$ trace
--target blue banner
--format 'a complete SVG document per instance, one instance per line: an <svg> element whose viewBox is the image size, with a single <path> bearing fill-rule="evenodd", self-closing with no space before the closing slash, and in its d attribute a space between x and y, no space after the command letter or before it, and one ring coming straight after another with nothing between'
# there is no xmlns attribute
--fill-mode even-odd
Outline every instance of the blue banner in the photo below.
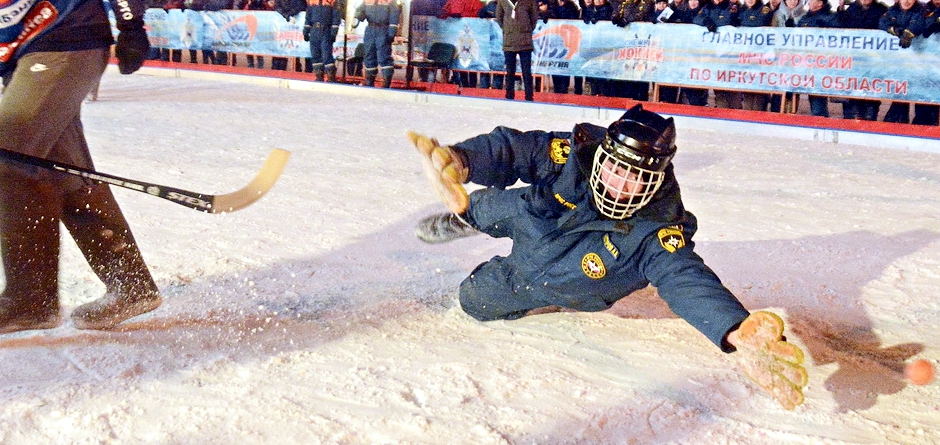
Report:
<svg viewBox="0 0 940 445"><path fill-rule="evenodd" d="M917 37L909 49L899 48L898 38L879 30L765 27L749 28L721 27L714 34L697 25L633 23L623 29L607 21L589 25L577 20L552 20L547 23L539 22L534 32L533 72L541 74L572 75L714 88L771 92L787 92L938 103L940 99L940 78L933 73L940 64L940 33L928 39ZM295 57L310 57L309 45L302 38L303 12L287 21L279 13L266 11L230 11L204 12L150 9L145 17L153 46L178 49L204 49ZM502 32L493 20L472 18L450 19L414 15L410 35L413 60L422 60L433 42L453 43L459 51L452 68L479 71L503 71ZM396 44L395 55L397 64L404 65L406 49ZM333 47L337 57L344 53L342 33ZM349 48L354 48L360 36L348 34Z"/></svg>
<svg viewBox="0 0 940 445"><path fill-rule="evenodd" d="M784 92L788 91L814 94L936 102L940 91L940 80L932 73L940 60L940 36L915 39L910 49L900 49L897 38L883 31L815 28L756 27L723 27L712 33L697 25L634 23L625 29L606 23L588 25L575 21L551 21L535 29L535 51L533 55L533 71L544 74L564 74L743 90Z"/></svg>

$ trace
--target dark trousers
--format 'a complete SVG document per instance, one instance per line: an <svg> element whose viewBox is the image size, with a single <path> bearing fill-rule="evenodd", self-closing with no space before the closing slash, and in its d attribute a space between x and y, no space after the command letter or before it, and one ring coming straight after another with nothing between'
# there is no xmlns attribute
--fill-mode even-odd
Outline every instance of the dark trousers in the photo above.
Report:
<svg viewBox="0 0 940 445"><path fill-rule="evenodd" d="M936 105L918 104L914 104L914 117L911 124L920 125L937 126L940 120L940 106Z"/></svg>
<svg viewBox="0 0 940 445"><path fill-rule="evenodd" d="M565 75L552 75L553 93L565 94L568 93L572 77ZM574 76L574 94L578 95L583 94L583 85L584 77Z"/></svg>
<svg viewBox="0 0 940 445"><path fill-rule="evenodd" d="M690 105L699 106L708 106L708 89L698 88L688 88L684 87L681 89L681 93L685 98L685 102Z"/></svg>
<svg viewBox="0 0 940 445"><path fill-rule="evenodd" d="M809 95L808 98L810 105L811 109L811 113L813 116L830 117L828 109L829 102L827 96L823 96Z"/></svg>
<svg viewBox="0 0 940 445"><path fill-rule="evenodd" d="M848 99L843 105L843 118L848 119L858 119L862 120L875 121L877 118L881 102L877 100L855 99Z"/></svg>
<svg viewBox="0 0 940 445"><path fill-rule="evenodd" d="M60 222L66 227L93 270L105 284L108 291L120 291L120 286L155 286L134 242L120 209L106 184L89 185L83 179L3 162L0 167L0 240L6 286L0 299L4 312L36 311L37 316L57 314L58 310L58 290L57 286ZM104 48L69 52L35 52L24 54L15 70L4 78L4 97L0 104L0 148L87 168L94 168L83 130L80 109L87 94L97 86L108 62L109 51ZM30 67L40 65L48 67L39 77L30 71Z"/></svg>
<svg viewBox="0 0 940 445"><path fill-rule="evenodd" d="M507 51L504 54L507 77L505 82L506 90L506 98L512 100L515 96L515 76L517 64L517 55L520 65L525 94L525 101L532 101L534 88L531 67L531 59L532 51L511 52Z"/></svg>
<svg viewBox="0 0 940 445"><path fill-rule="evenodd" d="M666 103L678 103L679 99L679 87L669 86L659 86L659 101Z"/></svg>
<svg viewBox="0 0 940 445"><path fill-rule="evenodd" d="M901 123L909 123L910 104L906 102L892 102L883 120L884 122Z"/></svg>

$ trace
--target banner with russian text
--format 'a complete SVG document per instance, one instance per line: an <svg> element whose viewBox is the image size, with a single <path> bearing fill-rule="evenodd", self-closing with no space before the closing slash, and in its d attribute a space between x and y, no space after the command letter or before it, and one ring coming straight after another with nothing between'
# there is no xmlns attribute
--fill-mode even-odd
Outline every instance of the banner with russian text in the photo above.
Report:
<svg viewBox="0 0 940 445"><path fill-rule="evenodd" d="M940 77L934 74L940 63L940 33L929 38L916 37L911 48L899 48L898 38L879 30L763 27L753 28L721 27L714 34L697 25L633 23L623 29L605 21L590 25L576 20L551 20L546 23L540 21L534 32L533 72L541 74L575 75L724 89L799 93L940 103ZM273 11L231 11L203 12L151 9L145 15L152 44L159 47L205 49L296 57L310 57L309 46L302 39L303 13L288 20ZM502 32L493 20L472 18L446 19L416 16L411 31L414 59L420 59L435 41L454 43L460 53L452 68L485 71L503 71ZM403 64L405 51L398 48L395 59ZM333 48L342 54L343 34ZM202 18L201 26L194 13Z"/></svg>
<svg viewBox="0 0 940 445"><path fill-rule="evenodd" d="M933 73L940 62L940 36L916 39L910 49L898 47L898 39L883 31L838 29L765 27L749 28L722 27L714 34L697 25L635 23L623 29L608 23L588 25L575 21L551 21L536 28L532 71L544 74L566 74L745 90L792 92L933 102L940 97L940 81Z"/></svg>

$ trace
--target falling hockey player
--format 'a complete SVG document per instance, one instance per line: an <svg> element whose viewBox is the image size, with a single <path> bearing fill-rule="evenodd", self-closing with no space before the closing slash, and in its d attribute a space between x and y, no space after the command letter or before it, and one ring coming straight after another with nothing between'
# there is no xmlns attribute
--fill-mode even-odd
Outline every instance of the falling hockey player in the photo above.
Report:
<svg viewBox="0 0 940 445"><path fill-rule="evenodd" d="M750 314L693 251L696 217L684 209L671 161L676 151L674 122L637 105L607 128L581 123L571 132L521 131L503 127L450 146L441 146L435 140L410 132L409 136L422 156L425 171L451 212L422 219L415 231L420 239L433 244L481 233L496 237L508 237L514 240L510 255L496 257L478 266L459 286L460 308L478 320L514 319L559 307L583 311L602 311L634 291L653 284L674 313L684 319L725 352L734 352L744 373L789 410L804 402L802 391L808 380L801 349L783 339L783 319L765 310ZM468 195L463 184L469 182L488 187ZM506 189L519 181L529 186Z"/></svg>

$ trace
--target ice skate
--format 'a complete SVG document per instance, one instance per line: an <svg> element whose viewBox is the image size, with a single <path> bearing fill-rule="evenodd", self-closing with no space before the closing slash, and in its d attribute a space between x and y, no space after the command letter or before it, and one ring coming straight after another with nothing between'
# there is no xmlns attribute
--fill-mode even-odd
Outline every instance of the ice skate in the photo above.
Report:
<svg viewBox="0 0 940 445"><path fill-rule="evenodd" d="M442 243L465 237L476 235L481 233L467 223L458 215L451 213L442 213L427 217L421 220L416 227L414 232L417 238L427 243L434 244Z"/></svg>
<svg viewBox="0 0 940 445"><path fill-rule="evenodd" d="M804 402L802 390L808 384L808 375L802 364L804 357L803 351L798 346L783 340L784 322L780 317L770 312L761 311L751 314L736 331L729 334L728 341L737 348L738 362L745 374L753 381L770 394L786 409L791 410Z"/></svg>
<svg viewBox="0 0 940 445"><path fill-rule="evenodd" d="M120 295L114 292L109 292L97 300L79 306L72 312L71 317L76 329L87 329L102 330L109 329L130 318L155 310L162 302L162 298L156 293L143 296L132 296Z"/></svg>
<svg viewBox="0 0 940 445"><path fill-rule="evenodd" d="M426 175L442 200L452 213L461 214L466 210L469 204L469 198L466 190L463 185L468 179L469 171L460 155L455 152L451 147L442 146L434 139L410 131L406 134L422 156L422 163Z"/></svg>

